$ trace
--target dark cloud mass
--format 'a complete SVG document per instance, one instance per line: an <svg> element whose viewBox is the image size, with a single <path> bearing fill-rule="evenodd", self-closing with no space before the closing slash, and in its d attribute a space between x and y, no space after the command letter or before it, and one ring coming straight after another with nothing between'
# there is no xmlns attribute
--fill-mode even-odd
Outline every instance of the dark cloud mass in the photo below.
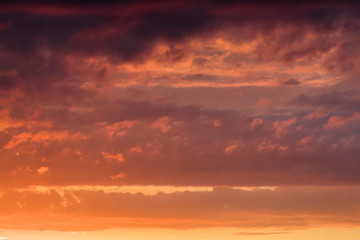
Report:
<svg viewBox="0 0 360 240"><path fill-rule="evenodd" d="M133 61L154 46L157 40L164 40L172 43L176 43L194 36L200 36L205 33L211 34L230 24L235 24L242 27L250 24L256 30L272 31L279 24L299 24L299 31L280 39L281 43L276 42L271 44L291 44L302 38L303 32L302 27L311 28L323 32L327 35L334 31L344 28L351 31L357 26L356 12L348 5L339 6L331 3L325 4L294 3L294 7L279 2L270 7L270 11L256 10L264 3L250 2L228 2L224 4L217 2L200 2L196 4L188 2L176 2L172 4L166 4L162 1L150 3L145 1L116 3L116 1L110 1L102 3L96 2L77 3L65 2L49 2L44 5L39 4L33 6L42 7L43 11L51 11L51 7L58 7L69 14L61 16L42 15L36 12L36 8L32 8L31 2L3 2L1 22L8 24L4 27L1 42L3 47L17 53L33 55L42 47L47 46L53 51L79 51L84 54L91 55L95 54L108 57L114 61ZM293 49L284 53L284 59L288 61L307 55L313 55L319 52L326 52L332 47L331 43L321 39L314 39L318 41L302 49ZM82 12L82 6L92 8L91 12ZM241 10L241 8L250 8L250 13ZM96 11L98 5L104 7ZM276 51L280 47L274 46ZM298 4L301 8L295 8ZM230 10L231 15L227 15Z"/></svg>

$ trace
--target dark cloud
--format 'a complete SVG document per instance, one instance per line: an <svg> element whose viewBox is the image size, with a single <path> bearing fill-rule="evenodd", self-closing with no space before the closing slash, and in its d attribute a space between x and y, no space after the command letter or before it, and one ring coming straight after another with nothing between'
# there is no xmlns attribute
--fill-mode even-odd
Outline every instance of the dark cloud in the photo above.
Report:
<svg viewBox="0 0 360 240"><path fill-rule="evenodd" d="M192 60L192 63L194 66L202 68L206 66L206 63L209 61L205 58L202 58L198 57L200 58L196 58Z"/></svg>
<svg viewBox="0 0 360 240"><path fill-rule="evenodd" d="M167 40L174 41L181 41L185 37L189 37L195 34L200 34L206 30L216 30L216 26L211 23L216 19L212 16L202 9L190 9L186 8L184 9L174 9L163 11L157 11L146 13L140 17L141 25L136 26L131 32L132 33L139 38L143 38L151 41L152 39L157 38L163 38Z"/></svg>
<svg viewBox="0 0 360 240"><path fill-rule="evenodd" d="M64 51L69 39L76 33L96 26L102 22L102 17L94 15L88 16L79 15L77 16L43 16L27 14L13 13L1 13L1 20L9 23L8 27L2 30L2 33L0 39L0 46L4 48L9 52L28 57L39 54L39 50L45 48L49 48L49 51Z"/></svg>
<svg viewBox="0 0 360 240"><path fill-rule="evenodd" d="M329 109L336 109L338 112L347 113L359 110L360 101L359 97L359 93L355 90L351 91L345 91L347 92L340 91L336 91L328 92L316 95L301 95L289 101L289 103L293 105L302 106L312 106L323 107Z"/></svg>
<svg viewBox="0 0 360 240"><path fill-rule="evenodd" d="M58 6L76 6L80 7L87 6L97 7L102 6L107 6L126 5L130 5L136 3L143 3L148 1L139 0L133 1L129 0L125 0L120 2L115 0L111 0L97 1L98 0L82 1L82 0L75 2L67 0L62 1L52 0L51 1L41 0L28 1L22 0L17 0L13 1L2 1L0 6L12 6L25 5L45 6L49 6L53 5ZM162 1L158 1L156 2L160 2Z"/></svg>
<svg viewBox="0 0 360 240"><path fill-rule="evenodd" d="M340 7L333 5L321 7L304 3L304 9L294 15L288 13L290 7L286 5L282 6L275 4L275 11L266 13L266 20L261 16L262 10L256 15L256 8L260 9L262 2L256 4L248 2L234 3L230 2L221 7L227 10L233 6L250 5L255 7L254 15L245 14L244 16L234 15L228 17L222 14L214 14L212 9L218 2L193 4L186 2L174 6L165 4L159 9L149 8L150 3L146 4L142 0L133 4L134 8L139 11L136 15L127 13L127 8L119 8L120 14L115 14L109 11L94 13L92 15L76 14L76 12L69 16L47 16L31 15L31 8L27 14L23 13L12 14L8 13L3 13L2 21L8 22L9 26L3 31L1 42L4 47L16 52L32 54L41 46L46 44L53 50L60 50L68 49L90 55L96 54L106 56L115 61L133 61L152 48L157 40L165 40L171 42L180 42L194 36L198 36L207 33L211 34L215 32L221 27L229 23L235 23L240 25L256 23L254 29L262 25L267 26L266 22L273 22L270 28L275 28L278 23L309 25L319 25L322 31L334 31L344 25L342 19L350 19ZM330 46L326 41L322 40L315 45L305 46L301 49L295 49L286 53L284 57L287 61L296 58L322 51L328 51ZM290 43L302 36L298 34L292 35L287 39L281 39L282 44ZM112 1L101 3L94 1L88 5L109 5L109 9L116 2ZM68 2L54 2L50 4L82 6L81 1L75 4ZM106 34L107 26L115 30L111 35ZM83 37L73 38L79 34ZM96 26L102 26L103 31ZM132 5L130 3L123 3L125 5ZM101 36L94 38L94 34ZM122 12L126 13L122 16Z"/></svg>
<svg viewBox="0 0 360 240"><path fill-rule="evenodd" d="M159 61L166 62L175 62L186 58L189 54L182 48L175 47L193 39L207 38L229 27L245 29L234 41L249 36L253 38L262 34L264 41L259 43L256 52L259 61L267 61L280 60L286 62L314 59L329 51L339 44L339 39L330 35L337 31L343 31L349 39L345 41L340 41L340 46L335 55L331 56L325 64L330 71L355 71L358 54L354 54L355 46L355 30L358 25L356 9L348 4L338 4L330 3L322 5L298 2L301 8L292 7L280 1L270 5L263 1L255 2L246 1L221 3L217 1L193 3L187 1L168 4L162 1L148 2L142 1L117 3L115 0L102 2L90 1L88 6L93 10L86 12L80 10L84 3L49 1L44 6L45 11L49 6L62 7L66 15L48 15L37 12L31 6L39 7L40 2L26 2L21 1L9 2L5 1L0 16L0 22L4 23L1 29L0 44L3 54L0 58L0 71L17 70L17 81L12 81L7 77L1 81L1 85L7 89L19 87L29 90L34 89L46 89L49 85L63 81L69 84L68 76L71 65L67 60L67 56L88 57L104 57L114 64L129 62L140 63L149 57L157 44L167 44L170 50ZM224 58L224 63L239 67L242 63L247 61L242 54L233 52ZM200 57L193 59L193 64L199 67L204 67L207 60ZM307 33L315 33L315 38L306 39ZM242 12L240 6L245 6L251 10ZM279 33L275 31L280 27L288 30ZM271 7L268 11L261 7L265 5Z"/></svg>
<svg viewBox="0 0 360 240"><path fill-rule="evenodd" d="M297 85L301 84L301 80L300 82L299 80L294 78L291 78L287 80L280 82L284 85Z"/></svg>
<svg viewBox="0 0 360 240"><path fill-rule="evenodd" d="M15 85L14 80L12 77L8 76L4 75L6 76L0 76L0 89L6 90L11 88Z"/></svg>

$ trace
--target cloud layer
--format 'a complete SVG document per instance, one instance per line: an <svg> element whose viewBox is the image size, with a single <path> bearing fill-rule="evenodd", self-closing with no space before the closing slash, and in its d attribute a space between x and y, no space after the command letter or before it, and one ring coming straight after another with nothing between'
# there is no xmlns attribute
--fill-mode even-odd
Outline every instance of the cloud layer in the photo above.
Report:
<svg viewBox="0 0 360 240"><path fill-rule="evenodd" d="M205 226L269 226L292 227L323 225L358 224L358 186L360 182L360 122L359 47L360 5L349 1L297 1L290 3L283 1L215 1L184 1L104 1L100 3L96 1L1 1L0 6L0 154L1 217L0 226L15 228L20 218L23 227L31 229L30 216L35 213L40 216L35 229L42 225L44 229L85 229L128 226L158 226L175 228ZM35 185L48 187L81 185L100 186L168 185L174 188L182 186L215 187L211 192L177 192L148 196L140 194L83 190L35 192L18 190ZM262 190L250 192L228 188L240 186L280 186L276 191ZM65 224L72 213L80 220ZM48 221L61 216L58 225ZM268 231L258 231L266 236Z"/></svg>

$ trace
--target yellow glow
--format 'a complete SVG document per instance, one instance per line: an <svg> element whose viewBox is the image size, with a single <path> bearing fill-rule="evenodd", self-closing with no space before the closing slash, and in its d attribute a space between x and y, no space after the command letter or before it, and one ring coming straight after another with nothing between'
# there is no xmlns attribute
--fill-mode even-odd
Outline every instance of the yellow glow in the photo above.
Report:
<svg viewBox="0 0 360 240"><path fill-rule="evenodd" d="M121 229L113 229L97 231L64 232L52 231L0 231L1 239L22 240L72 240L122 240L163 240L167 239L178 240L216 240L221 239L240 240L244 239L255 240L302 240L306 239L311 240L337 240L341 239L352 240L358 240L360 235L360 229L338 228L321 228L304 230L274 229L259 229L247 230L232 228L206 228L190 230L180 230L148 228L125 228Z"/></svg>
<svg viewBox="0 0 360 240"><path fill-rule="evenodd" d="M198 192L209 192L213 191L214 187L207 187L185 186L170 186L140 185L126 185L120 186L112 185L114 186L92 185L73 185L69 186L32 186L25 188L20 188L16 191L44 192L48 192L54 190L59 192L70 191L82 190L91 191L102 191L106 193L129 193L133 194L137 193L141 193L145 195L155 195L160 192L165 193L183 192L187 191ZM270 186L257 186L255 187L230 187L230 188L248 191L259 190L263 189L274 190L278 187Z"/></svg>

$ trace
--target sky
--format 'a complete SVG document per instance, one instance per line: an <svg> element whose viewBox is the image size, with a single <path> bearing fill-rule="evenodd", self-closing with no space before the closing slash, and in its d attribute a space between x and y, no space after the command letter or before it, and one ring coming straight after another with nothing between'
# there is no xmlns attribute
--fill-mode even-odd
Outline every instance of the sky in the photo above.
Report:
<svg viewBox="0 0 360 240"><path fill-rule="evenodd" d="M81 1L41 1L3 0L0 6L0 239L29 240L38 239L122 239L127 240L150 239L213 239L268 240L297 239L322 240L341 239L354 240L360 237L360 39L360 4L350 1L246 1L190 1L185 0L163 1Z"/></svg>

